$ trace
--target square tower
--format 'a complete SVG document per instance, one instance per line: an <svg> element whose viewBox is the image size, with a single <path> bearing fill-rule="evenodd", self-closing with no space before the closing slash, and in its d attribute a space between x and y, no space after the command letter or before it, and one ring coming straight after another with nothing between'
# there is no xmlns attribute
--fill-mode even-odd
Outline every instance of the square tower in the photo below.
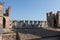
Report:
<svg viewBox="0 0 60 40"><path fill-rule="evenodd" d="M49 27L57 27L58 26L57 23L59 24L59 20L60 21L57 15L57 14L50 12L48 13L47 14L47 22ZM59 16L59 13L58 14ZM58 20L58 21L57 22L57 20Z"/></svg>
<svg viewBox="0 0 60 40"><path fill-rule="evenodd" d="M47 12L47 22L49 27L53 27L53 12L49 12L48 14Z"/></svg>
<svg viewBox="0 0 60 40"><path fill-rule="evenodd" d="M4 3L2 2L0 2L0 27L3 27L3 19L4 7Z"/></svg>
<svg viewBox="0 0 60 40"><path fill-rule="evenodd" d="M60 11L57 11L57 22L59 28L60 26Z"/></svg>

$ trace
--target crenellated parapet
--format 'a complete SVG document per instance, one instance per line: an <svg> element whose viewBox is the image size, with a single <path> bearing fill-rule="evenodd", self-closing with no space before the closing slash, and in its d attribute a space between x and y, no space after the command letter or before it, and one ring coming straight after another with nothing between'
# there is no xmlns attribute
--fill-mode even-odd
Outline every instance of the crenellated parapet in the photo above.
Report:
<svg viewBox="0 0 60 40"><path fill-rule="evenodd" d="M11 24L13 24L19 28L24 27L46 27L47 26L47 22L45 21L41 21L29 20L19 20L21 21L17 21L13 23Z"/></svg>

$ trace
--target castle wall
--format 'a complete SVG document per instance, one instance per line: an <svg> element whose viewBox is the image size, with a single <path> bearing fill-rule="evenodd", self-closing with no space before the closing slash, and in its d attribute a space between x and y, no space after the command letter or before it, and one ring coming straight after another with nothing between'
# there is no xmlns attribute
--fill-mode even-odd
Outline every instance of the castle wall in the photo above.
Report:
<svg viewBox="0 0 60 40"><path fill-rule="evenodd" d="M16 28L14 27L19 28L37 28L44 27L48 27L47 21L31 21L27 20L27 21L22 20L22 22L20 21L17 21L17 20L13 22L12 20L12 26L11 24L12 28Z"/></svg>
<svg viewBox="0 0 60 40"><path fill-rule="evenodd" d="M3 17L0 17L0 27L3 27Z"/></svg>

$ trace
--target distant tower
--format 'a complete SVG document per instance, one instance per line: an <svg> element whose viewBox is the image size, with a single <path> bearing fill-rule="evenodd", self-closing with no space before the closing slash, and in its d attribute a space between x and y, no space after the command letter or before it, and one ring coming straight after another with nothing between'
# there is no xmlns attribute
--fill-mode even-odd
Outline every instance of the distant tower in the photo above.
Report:
<svg viewBox="0 0 60 40"><path fill-rule="evenodd" d="M59 28L60 26L60 11L57 11L57 22Z"/></svg>
<svg viewBox="0 0 60 40"><path fill-rule="evenodd" d="M52 12L48 13L47 14L47 22L49 27L60 27L60 11L57 11L56 15L55 13L53 14Z"/></svg>
<svg viewBox="0 0 60 40"><path fill-rule="evenodd" d="M49 27L53 27L53 16L52 12L48 12L50 13L47 13L47 22Z"/></svg>

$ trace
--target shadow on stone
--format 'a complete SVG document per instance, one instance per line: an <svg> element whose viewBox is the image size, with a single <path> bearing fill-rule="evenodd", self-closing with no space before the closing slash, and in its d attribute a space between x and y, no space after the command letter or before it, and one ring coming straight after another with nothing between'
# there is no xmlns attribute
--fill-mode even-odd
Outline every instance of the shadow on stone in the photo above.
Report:
<svg viewBox="0 0 60 40"><path fill-rule="evenodd" d="M18 32L16 32L16 40L20 40L20 38Z"/></svg>
<svg viewBox="0 0 60 40"><path fill-rule="evenodd" d="M43 38L52 37L53 36L54 37L55 36L60 35L60 32L58 31L47 30L47 29L36 27L29 27L31 28L26 27L24 28L16 28L15 30L19 32L19 33L26 34L30 34L42 37L40 38L35 38L34 40L37 39L35 40ZM57 36L59 37L60 37L60 36ZM27 40L29 40L28 38ZM34 39L30 39L32 40Z"/></svg>

